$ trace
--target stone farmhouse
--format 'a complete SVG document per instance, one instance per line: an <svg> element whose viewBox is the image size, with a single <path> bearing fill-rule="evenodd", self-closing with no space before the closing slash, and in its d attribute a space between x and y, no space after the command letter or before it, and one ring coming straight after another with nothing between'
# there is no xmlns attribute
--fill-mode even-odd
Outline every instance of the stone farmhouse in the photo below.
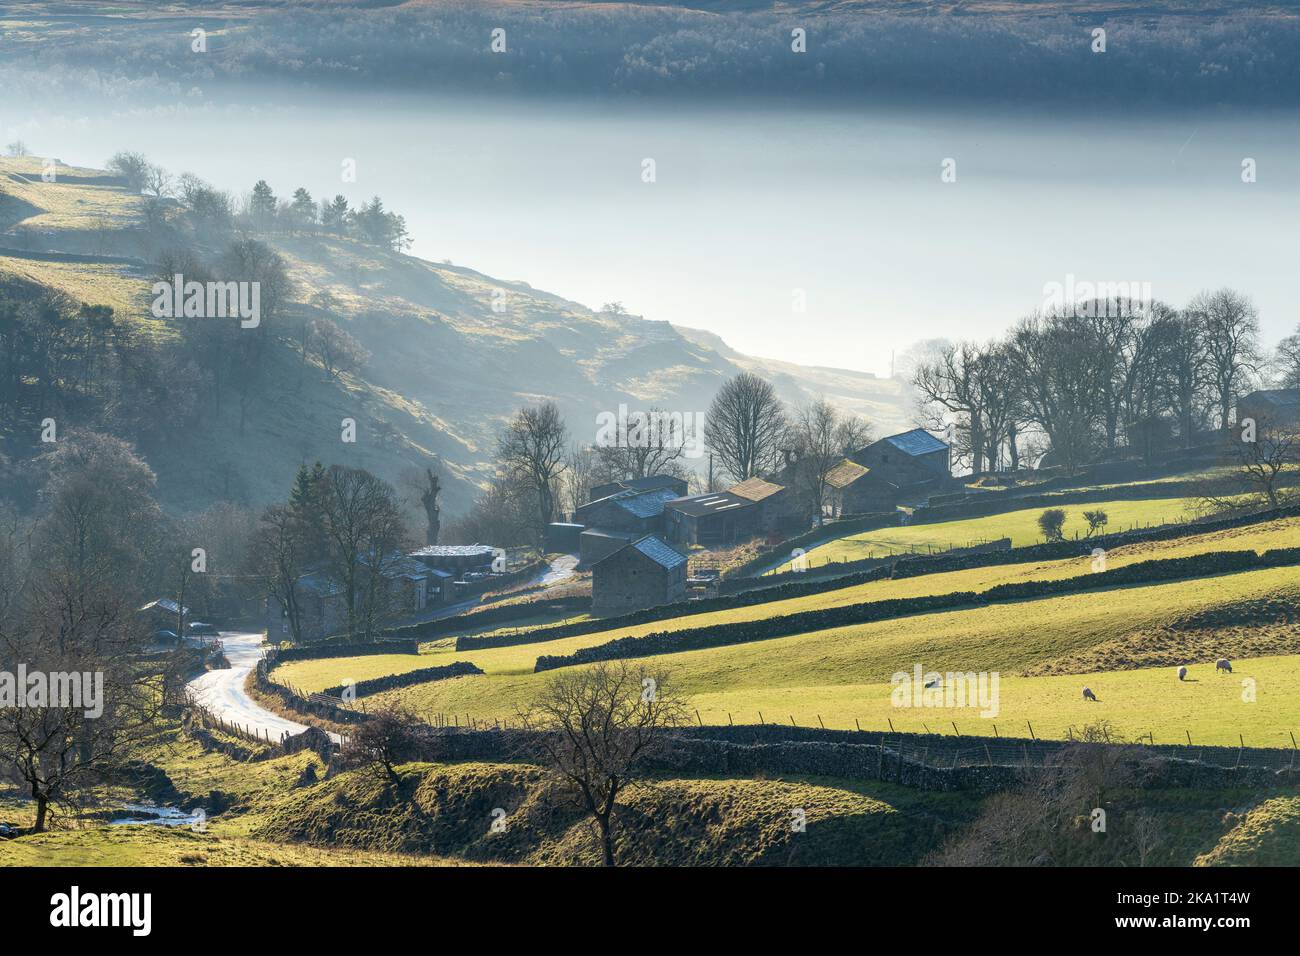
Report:
<svg viewBox="0 0 1300 956"><path fill-rule="evenodd" d="M623 491L650 491L669 489L675 492L675 497L685 497L688 492L688 482L684 479L669 475L653 475L640 478L621 480L595 486L591 490L591 500L595 501Z"/></svg>
<svg viewBox="0 0 1300 956"><path fill-rule="evenodd" d="M1237 406L1237 418L1239 422L1246 418L1253 418L1259 426L1294 427L1300 424L1300 389L1270 389L1253 391L1239 399Z"/></svg>
<svg viewBox="0 0 1300 956"><path fill-rule="evenodd" d="M387 621L411 618L453 602L457 596L456 583L463 574L489 570L497 548L477 546L430 546L408 554L393 552L381 560L378 570L384 586L374 599L383 603L378 615ZM342 583L323 564L307 569L296 584L302 640L319 640L344 630L347 620L347 603ZM278 597L270 597L266 602L265 623L269 640L289 640L292 632L287 614Z"/></svg>
<svg viewBox="0 0 1300 956"><path fill-rule="evenodd" d="M951 478L950 446L923 429L917 429L885 437L850 456L852 461L871 470L877 478L890 482L901 488L927 482Z"/></svg>
<svg viewBox="0 0 1300 956"><path fill-rule="evenodd" d="M685 600L688 558L654 535L646 535L626 544L592 564L593 592L593 612L605 614L627 612Z"/></svg>

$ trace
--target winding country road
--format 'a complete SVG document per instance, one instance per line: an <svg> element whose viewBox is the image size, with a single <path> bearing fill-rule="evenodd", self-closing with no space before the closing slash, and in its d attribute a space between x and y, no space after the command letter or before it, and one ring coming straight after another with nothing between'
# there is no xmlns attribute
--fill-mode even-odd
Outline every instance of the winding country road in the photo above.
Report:
<svg viewBox="0 0 1300 956"><path fill-rule="evenodd" d="M265 709L248 696L244 688L245 680L263 654L261 645L262 635L255 633L221 632L220 636L226 657L231 666L226 669L208 671L190 681L187 686L193 699L228 724L235 724L255 735L277 741L286 734L295 735L307 729L305 725L288 720Z"/></svg>

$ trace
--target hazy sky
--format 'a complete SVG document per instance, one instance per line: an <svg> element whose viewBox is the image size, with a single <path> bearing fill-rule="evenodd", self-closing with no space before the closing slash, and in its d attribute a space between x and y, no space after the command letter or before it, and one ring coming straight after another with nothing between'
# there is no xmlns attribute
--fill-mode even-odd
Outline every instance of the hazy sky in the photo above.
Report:
<svg viewBox="0 0 1300 956"><path fill-rule="evenodd" d="M1300 322L1291 292L1300 196L1300 137L1295 114L1072 117L1068 115L896 109L809 110L506 101L319 97L290 106L283 94L267 95L260 108L203 107L113 115L50 102L6 118L5 141L20 134L36 152L87 165L101 164L117 148L139 149L175 172L190 170L223 187L245 191L263 177L282 195L303 184L317 196L342 192L356 202L376 193L407 218L416 254L523 281L594 307L614 299L648 318L710 329L744 352L806 363L888 372L891 351L930 337L990 337L1041 303L1045 282L1078 280L1150 282L1154 296L1180 305L1198 289L1232 284L1255 297L1270 345ZM357 159L358 183L339 182L342 159ZM1244 157L1257 160L1258 182L1241 183ZM957 182L942 183L939 165L955 158ZM642 162L655 160L657 182L642 182ZM807 312L794 311L795 290L804 290Z"/></svg>

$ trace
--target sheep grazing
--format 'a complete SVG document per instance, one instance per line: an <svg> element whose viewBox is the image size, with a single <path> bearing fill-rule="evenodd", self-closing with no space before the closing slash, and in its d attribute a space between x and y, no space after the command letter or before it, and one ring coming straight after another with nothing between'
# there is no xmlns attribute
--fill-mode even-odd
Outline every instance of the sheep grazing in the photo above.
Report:
<svg viewBox="0 0 1300 956"><path fill-rule="evenodd" d="M1231 674L1233 671L1231 663L1228 659L1222 658L1217 660L1215 665L1216 671L1224 671Z"/></svg>
<svg viewBox="0 0 1300 956"><path fill-rule="evenodd" d="M1187 674L1187 666L1180 666L1177 672L1179 682L1180 681L1185 681Z"/></svg>
<svg viewBox="0 0 1300 956"><path fill-rule="evenodd" d="M1090 688L1085 687L1083 690L1083 698L1086 700L1098 701L1098 699L1094 693L1092 692Z"/></svg>

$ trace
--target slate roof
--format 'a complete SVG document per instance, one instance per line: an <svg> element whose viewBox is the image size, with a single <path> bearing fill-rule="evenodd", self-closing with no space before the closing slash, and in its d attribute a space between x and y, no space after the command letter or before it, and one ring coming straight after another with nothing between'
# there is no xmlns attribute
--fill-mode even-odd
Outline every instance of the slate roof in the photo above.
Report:
<svg viewBox="0 0 1300 956"><path fill-rule="evenodd" d="M1300 389L1270 389L1255 391L1243 397L1240 401L1245 402L1251 401L1264 402L1279 407L1289 407L1300 406Z"/></svg>
<svg viewBox="0 0 1300 956"><path fill-rule="evenodd" d="M916 457L948 449L948 445L923 429L919 428L881 439L909 456Z"/></svg>
<svg viewBox="0 0 1300 956"><path fill-rule="evenodd" d="M426 546L409 553L413 557L425 556L430 557L473 557L485 554L495 556L495 548L488 546L476 544L468 546L438 545Z"/></svg>
<svg viewBox="0 0 1300 956"><path fill-rule="evenodd" d="M174 600L163 598L150 602L139 609L140 612L148 611L157 608L171 614L175 614L180 611L187 615L191 612L188 607L182 608Z"/></svg>
<svg viewBox="0 0 1300 956"><path fill-rule="evenodd" d="M684 514L697 517L715 513L737 510L754 506L755 502L727 492L716 492L674 499L665 506Z"/></svg>
<svg viewBox="0 0 1300 956"><path fill-rule="evenodd" d="M640 491L660 490L666 488L676 487L680 483L680 479L670 475L652 475L640 478L623 480L620 482L626 489Z"/></svg>
<svg viewBox="0 0 1300 956"><path fill-rule="evenodd" d="M596 527L594 528L589 528L582 532L583 537L593 537L613 539L617 539L630 542L637 537L637 533L633 532L605 529Z"/></svg>
<svg viewBox="0 0 1300 956"><path fill-rule="evenodd" d="M752 477L728 488L728 491L732 494L753 502L760 502L783 490L783 486L769 482L757 477Z"/></svg>
<svg viewBox="0 0 1300 956"><path fill-rule="evenodd" d="M825 476L825 482L833 488L842 489L868 474L871 470L846 458L835 465Z"/></svg>
<svg viewBox="0 0 1300 956"><path fill-rule="evenodd" d="M652 535L641 538L630 546L667 570L671 570L686 563L687 557L674 549L660 538Z"/></svg>
<svg viewBox="0 0 1300 956"><path fill-rule="evenodd" d="M672 489L662 488L649 491L630 491L622 492L611 497L619 507L640 518L652 518L661 514L666 503L677 498L677 493Z"/></svg>

